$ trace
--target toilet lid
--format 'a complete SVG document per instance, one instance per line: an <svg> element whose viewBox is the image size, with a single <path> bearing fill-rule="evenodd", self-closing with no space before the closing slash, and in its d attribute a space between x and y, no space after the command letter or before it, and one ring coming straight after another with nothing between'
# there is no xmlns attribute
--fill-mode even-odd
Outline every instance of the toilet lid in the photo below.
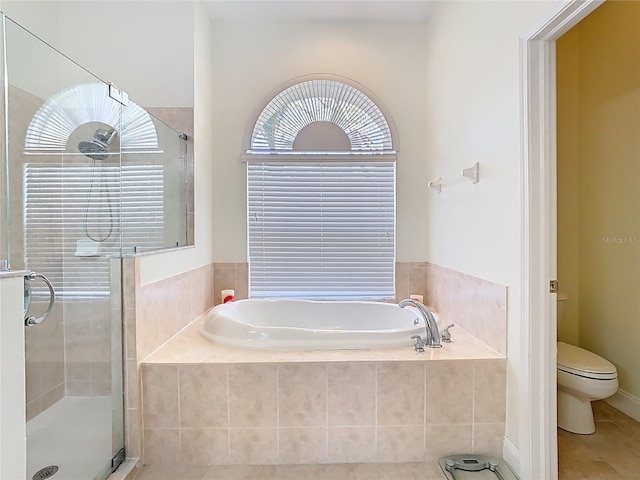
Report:
<svg viewBox="0 0 640 480"><path fill-rule="evenodd" d="M573 373L578 375L604 379L617 378L617 371L615 366L607 360L587 350L568 344L561 342L557 342L557 360L558 368L569 373Z"/></svg>

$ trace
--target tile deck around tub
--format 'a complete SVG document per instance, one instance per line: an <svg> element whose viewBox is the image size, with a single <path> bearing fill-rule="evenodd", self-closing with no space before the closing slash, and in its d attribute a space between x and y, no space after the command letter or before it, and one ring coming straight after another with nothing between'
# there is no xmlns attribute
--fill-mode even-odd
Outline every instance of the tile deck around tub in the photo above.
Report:
<svg viewBox="0 0 640 480"><path fill-rule="evenodd" d="M442 480L446 478L435 461L427 463L381 464L304 465L300 466L287 465L279 466L149 466L141 468L134 480Z"/></svg>
<svg viewBox="0 0 640 480"><path fill-rule="evenodd" d="M395 349L329 350L270 351L235 348L213 343L201 336L199 332L204 319L200 317L158 349L143 360L143 363L185 364L202 363L219 363L226 364L241 363L336 362L347 361L351 362L404 361L429 361L499 359L505 357L457 326L451 329L452 343L444 343L442 348L433 349L425 347L424 353L415 353L411 347ZM443 318L443 323L448 320Z"/></svg>

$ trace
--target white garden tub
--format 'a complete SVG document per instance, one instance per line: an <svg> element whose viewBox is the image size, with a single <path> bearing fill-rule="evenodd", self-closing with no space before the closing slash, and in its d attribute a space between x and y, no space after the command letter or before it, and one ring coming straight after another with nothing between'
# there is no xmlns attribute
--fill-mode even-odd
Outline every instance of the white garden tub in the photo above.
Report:
<svg viewBox="0 0 640 480"><path fill-rule="evenodd" d="M249 299L219 305L210 310L205 316L201 332L204 337L213 342L240 348L274 350L383 349L413 346L412 334L425 336L425 324L417 310L409 306L402 308L395 304L359 301L326 301Z"/></svg>

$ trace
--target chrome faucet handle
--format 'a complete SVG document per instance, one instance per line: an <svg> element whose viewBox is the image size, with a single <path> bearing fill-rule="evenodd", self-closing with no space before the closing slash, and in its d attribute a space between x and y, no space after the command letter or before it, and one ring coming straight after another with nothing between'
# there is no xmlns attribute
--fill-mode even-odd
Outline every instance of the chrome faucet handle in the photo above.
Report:
<svg viewBox="0 0 640 480"><path fill-rule="evenodd" d="M419 335L415 335L411 336L411 339L414 339L414 351L417 352L424 352L424 342L421 336Z"/></svg>
<svg viewBox="0 0 640 480"><path fill-rule="evenodd" d="M443 342L450 343L451 341L451 335L449 331L449 329L455 326L456 325L452 323L446 327L442 333L441 337L441 341Z"/></svg>

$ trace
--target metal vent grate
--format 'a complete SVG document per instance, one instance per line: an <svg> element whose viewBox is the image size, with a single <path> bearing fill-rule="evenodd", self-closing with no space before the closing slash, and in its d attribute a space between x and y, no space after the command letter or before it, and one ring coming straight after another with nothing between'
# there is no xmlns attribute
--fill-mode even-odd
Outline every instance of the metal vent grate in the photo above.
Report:
<svg viewBox="0 0 640 480"><path fill-rule="evenodd" d="M43 480L47 479L51 477L56 473L58 472L59 468L59 467L55 465L51 465L43 468L37 472L33 475L32 480Z"/></svg>

